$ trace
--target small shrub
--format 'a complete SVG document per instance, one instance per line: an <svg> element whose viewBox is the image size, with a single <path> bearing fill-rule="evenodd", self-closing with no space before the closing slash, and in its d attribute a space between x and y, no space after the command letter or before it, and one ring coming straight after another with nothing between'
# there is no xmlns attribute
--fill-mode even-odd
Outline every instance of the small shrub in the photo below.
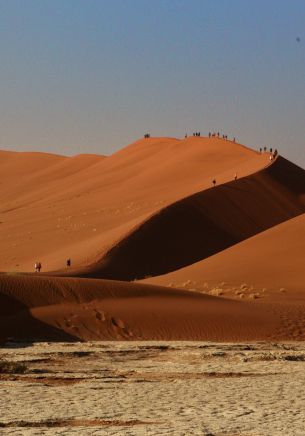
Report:
<svg viewBox="0 0 305 436"><path fill-rule="evenodd" d="M249 298L255 299L259 298L259 294L257 293L251 293L249 296Z"/></svg>
<svg viewBox="0 0 305 436"><path fill-rule="evenodd" d="M27 369L25 363L21 362L15 362L9 361L2 359L0 359L0 374L16 374L25 373Z"/></svg>
<svg viewBox="0 0 305 436"><path fill-rule="evenodd" d="M305 361L305 355L283 355L285 356L281 356L279 360L294 361Z"/></svg>
<svg viewBox="0 0 305 436"><path fill-rule="evenodd" d="M215 296L219 296L223 295L223 289L219 288L215 288L211 289L209 293L211 293L209 294Z"/></svg>

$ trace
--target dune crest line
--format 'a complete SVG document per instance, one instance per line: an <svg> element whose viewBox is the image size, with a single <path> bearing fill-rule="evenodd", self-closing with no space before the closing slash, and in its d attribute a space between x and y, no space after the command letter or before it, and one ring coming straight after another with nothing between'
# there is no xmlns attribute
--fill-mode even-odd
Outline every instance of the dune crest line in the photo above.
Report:
<svg viewBox="0 0 305 436"><path fill-rule="evenodd" d="M305 212L305 171L282 157L278 157L273 163L260 171L240 179L199 192L165 207L143 223L107 252L99 261L76 274L85 277L97 277L121 280L133 280L167 273L202 260L242 241Z"/></svg>

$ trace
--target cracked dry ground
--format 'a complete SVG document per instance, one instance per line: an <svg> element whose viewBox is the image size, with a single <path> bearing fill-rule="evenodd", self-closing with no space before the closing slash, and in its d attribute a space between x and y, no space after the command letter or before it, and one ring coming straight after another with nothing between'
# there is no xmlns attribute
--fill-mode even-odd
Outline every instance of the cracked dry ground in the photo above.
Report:
<svg viewBox="0 0 305 436"><path fill-rule="evenodd" d="M246 344L220 344L192 342L90 342L86 343L65 343L9 344L0 350L0 359L12 362L9 370L0 373L0 435L156 435L242 435L247 436L270 435L304 435L305 414L304 409L305 343L273 344L264 343ZM23 364L23 371L14 373L14 363Z"/></svg>

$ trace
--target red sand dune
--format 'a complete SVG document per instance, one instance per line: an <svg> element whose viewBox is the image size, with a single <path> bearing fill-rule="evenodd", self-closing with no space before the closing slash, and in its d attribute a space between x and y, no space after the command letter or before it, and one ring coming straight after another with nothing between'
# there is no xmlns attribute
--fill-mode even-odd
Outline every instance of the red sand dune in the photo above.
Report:
<svg viewBox="0 0 305 436"><path fill-rule="evenodd" d="M203 281L213 285L224 282L230 286L238 286L245 283L259 290L266 288L267 292L271 290L277 291L283 287L287 292L283 295L288 303L292 298L305 299L305 272L304 268L305 250L305 214L287 221L240 243L204 260L165 275L150 278L144 281L152 284L166 286L170 283L174 286L180 286L188 280L192 282L191 287L201 289Z"/></svg>
<svg viewBox="0 0 305 436"><path fill-rule="evenodd" d="M153 138L138 141L108 157L85 155L70 158L37 153L18 153L0 152L0 270L10 272L0 275L0 341L12 337L19 340L158 339L163 340L180 339L229 341L254 340L305 340L305 302L303 294L301 258L304 250L305 171L279 156L270 166L268 153L261 155L241 145L222 139L192 138L185 139ZM79 277L83 276L131 279L172 271L173 273L149 279L152 283L168 284L188 280L216 283L224 280L238 286L242 282L273 289L268 297L250 301L213 297L202 293L149 285ZM32 271L35 260L42 261L43 271L62 270L50 276L18 274L18 271ZM68 257L72 258L73 268L67 272L76 277L59 277ZM281 271L274 265L269 270L267 260L272 255ZM275 294L275 287L286 287L290 292ZM215 177L218 185L211 189L211 182ZM239 179L232 181L236 171Z"/></svg>
<svg viewBox="0 0 305 436"><path fill-rule="evenodd" d="M78 156L69 158L38 153L20 153L0 152L0 223L0 242L2 249L0 253L0 271L33 271L34 261L41 260L44 272L65 267L65 259L72 257L73 264L76 268L90 264L98 260L135 228L161 209L180 199L210 187L212 179L216 178L218 184L232 180L236 171L240 177L253 173L268 164L268 153L262 155L241 145L220 139L193 137L181 140L170 138L151 138L137 141L107 158L91 155Z"/></svg>
<svg viewBox="0 0 305 436"><path fill-rule="evenodd" d="M254 235L305 212L305 171L280 156L268 167L252 175L194 194L168 206L143 223L115 246L98 262L92 265L85 271L81 273L90 277L100 277L123 280L130 280L163 274L204 259Z"/></svg>
<svg viewBox="0 0 305 436"><path fill-rule="evenodd" d="M264 310L252 303L222 299L192 292L138 284L100 280L0 275L0 341L15 340L23 341L50 340L187 340L213 340L217 341L266 340L288 339L292 336L290 330L283 333L281 317L265 307Z"/></svg>

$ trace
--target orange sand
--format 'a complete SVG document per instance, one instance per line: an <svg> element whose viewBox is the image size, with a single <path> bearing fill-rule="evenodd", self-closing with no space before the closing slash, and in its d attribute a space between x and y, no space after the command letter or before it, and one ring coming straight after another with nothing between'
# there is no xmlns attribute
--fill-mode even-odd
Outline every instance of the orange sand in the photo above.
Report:
<svg viewBox="0 0 305 436"><path fill-rule="evenodd" d="M220 139L191 137L187 139L153 138L138 141L108 157L88 155L68 157L39 153L0 152L1 183L0 188L0 270L9 272L0 275L0 341L10 337L20 340L154 339L158 340L187 339L224 341L257 340L305 340L305 307L302 262L304 255L305 171L280 156L270 164L268 153L260 154L241 145ZM260 298L251 300L250 291L242 298L234 290L245 282ZM217 286L224 281L224 295L218 297L207 295L212 286ZM21 274L32 271L35 260L42 261L43 275ZM145 281L157 286L116 281L148 277ZM164 286L181 287L183 282L190 282L193 290L169 289ZM72 269L65 269L65 260L72 257ZM218 186L210 187L215 177ZM235 172L239 178L233 181Z"/></svg>
<svg viewBox="0 0 305 436"><path fill-rule="evenodd" d="M231 180L236 171L240 177L258 170L268 164L269 154L261 155L243 146L219 139L193 138L182 140L163 138L152 138L138 141L106 158L98 156L86 155L69 158L38 153L18 153L0 152L1 183L0 188L0 243L2 248L0 254L0 271L33 271L34 261L39 259L43 265L43 271L62 269L68 257L72 257L74 267L86 266L98 260L136 227L163 208L178 200L211 186L212 179L216 178L219 184Z"/></svg>
<svg viewBox="0 0 305 436"><path fill-rule="evenodd" d="M8 339L19 340L135 340L141 339L168 340L213 340L217 341L236 340L245 340L276 339L280 332L281 324L280 317L267 310L263 312L249 303L222 299L202 294L132 283L87 279L56 278L0 275L0 322L1 342Z"/></svg>

